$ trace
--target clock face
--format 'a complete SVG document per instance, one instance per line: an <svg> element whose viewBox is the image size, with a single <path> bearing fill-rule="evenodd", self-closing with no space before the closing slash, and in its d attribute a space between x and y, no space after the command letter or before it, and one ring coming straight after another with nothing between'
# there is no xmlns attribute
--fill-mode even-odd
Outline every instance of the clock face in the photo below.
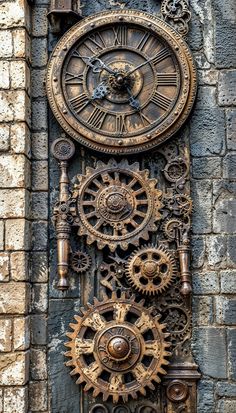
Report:
<svg viewBox="0 0 236 413"><path fill-rule="evenodd" d="M94 149L110 153L125 154L143 151L158 145L175 133L183 123L191 109L196 91L196 74L191 55L183 39L164 22L146 13L122 10L118 16L116 12L105 12L86 19L72 28L61 40L54 51L49 65L47 85L49 101L53 111L60 124L69 134L80 142Z"/></svg>

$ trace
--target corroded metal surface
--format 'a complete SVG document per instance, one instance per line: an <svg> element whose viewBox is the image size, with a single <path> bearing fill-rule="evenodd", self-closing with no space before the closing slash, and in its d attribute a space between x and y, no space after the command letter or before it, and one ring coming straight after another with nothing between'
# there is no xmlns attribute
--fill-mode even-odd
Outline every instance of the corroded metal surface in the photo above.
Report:
<svg viewBox="0 0 236 413"><path fill-rule="evenodd" d="M196 72L191 54L184 40L168 24L152 15L140 11L120 10L119 13L111 11L91 16L74 26L61 38L52 54L48 69L47 82L48 99L55 116L64 130L82 144L99 151L118 154L129 154L150 149L166 140L180 128L190 113L196 94Z"/></svg>
<svg viewBox="0 0 236 413"><path fill-rule="evenodd" d="M144 307L142 302L135 302L135 296L126 299L124 293L119 299L114 291L111 299L106 299L101 302L94 298L94 304L87 309L82 308L82 316L75 316L76 324L69 324L73 331L66 334L71 340L65 345L71 349L65 355L70 358L66 365L73 367L71 375L79 375L77 383L85 383L84 391L92 388L94 398L102 392L104 402L111 396L114 404L121 399L127 403L128 397L137 398L138 394L146 395L146 388L155 389L153 382L160 383L160 375L166 374L166 366L170 363L166 360L170 355L169 349L170 345L168 338L169 334L165 332L165 325L159 322L160 316L153 316L151 310Z"/></svg>

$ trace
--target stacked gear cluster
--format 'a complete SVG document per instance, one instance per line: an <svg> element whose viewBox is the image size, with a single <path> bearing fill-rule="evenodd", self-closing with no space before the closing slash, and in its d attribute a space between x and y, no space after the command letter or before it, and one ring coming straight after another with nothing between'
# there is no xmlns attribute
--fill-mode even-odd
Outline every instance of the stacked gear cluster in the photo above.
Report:
<svg viewBox="0 0 236 413"><path fill-rule="evenodd" d="M54 209L54 221L57 235L59 290L69 289L69 274L80 274L83 278L92 266L92 259L86 251L86 245L92 245L103 254L103 260L97 269L96 276L100 283L100 295L80 310L67 333L67 366L71 367L70 374L76 377L76 383L82 384L85 391L91 391L93 399L90 412L143 412L194 413L196 409L196 381L199 375L190 350L191 326L191 282L189 264L190 244L190 221L192 202L189 196L189 162L188 149L181 139L165 142L179 130L191 111L196 92L196 71L190 51L183 37L186 33L191 15L187 1L175 1L163 0L160 18L138 11L124 10L93 15L74 25L61 39L54 50L48 67L47 84L48 99L56 119L67 134L85 147L114 156L106 161L96 160L93 167L87 166L84 173L77 174L71 182L68 176L69 161L76 156L76 147L67 135L54 140L52 151L60 166L59 198ZM153 148L165 164L160 174L166 188L136 161L129 160L129 155L139 154ZM71 238L74 234L84 240L85 250L72 250ZM138 402L130 404L132 398Z"/></svg>

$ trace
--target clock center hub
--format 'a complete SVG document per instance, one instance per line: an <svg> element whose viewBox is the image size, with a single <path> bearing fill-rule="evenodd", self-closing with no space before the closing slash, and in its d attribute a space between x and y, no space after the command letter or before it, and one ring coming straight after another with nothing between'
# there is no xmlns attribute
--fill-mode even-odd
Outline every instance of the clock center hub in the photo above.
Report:
<svg viewBox="0 0 236 413"><path fill-rule="evenodd" d="M109 342L107 346L107 350L110 356L115 359L126 359L129 355L131 350L130 345L127 339L121 336L114 336Z"/></svg>
<svg viewBox="0 0 236 413"><path fill-rule="evenodd" d="M142 267L142 270L145 276L149 278L153 278L156 274L158 268L156 262L152 260L148 260L146 261L145 261Z"/></svg>

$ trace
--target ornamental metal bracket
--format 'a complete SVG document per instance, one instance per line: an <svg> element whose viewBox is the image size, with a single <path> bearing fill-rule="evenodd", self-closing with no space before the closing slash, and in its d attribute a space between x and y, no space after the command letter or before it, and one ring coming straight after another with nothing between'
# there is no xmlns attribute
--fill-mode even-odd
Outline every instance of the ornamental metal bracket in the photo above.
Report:
<svg viewBox="0 0 236 413"><path fill-rule="evenodd" d="M163 0L161 7L161 14L164 20L169 24L183 36L186 36L189 30L188 24L191 19L191 12L189 8L189 0Z"/></svg>
<svg viewBox="0 0 236 413"><path fill-rule="evenodd" d="M50 9L50 10L47 17L48 17L51 27L52 32L55 33L59 33L62 28L62 24L66 22L64 21L71 20L72 22L76 22L81 19L80 6L80 0L76 1L76 5L73 4L73 0L51 0Z"/></svg>

